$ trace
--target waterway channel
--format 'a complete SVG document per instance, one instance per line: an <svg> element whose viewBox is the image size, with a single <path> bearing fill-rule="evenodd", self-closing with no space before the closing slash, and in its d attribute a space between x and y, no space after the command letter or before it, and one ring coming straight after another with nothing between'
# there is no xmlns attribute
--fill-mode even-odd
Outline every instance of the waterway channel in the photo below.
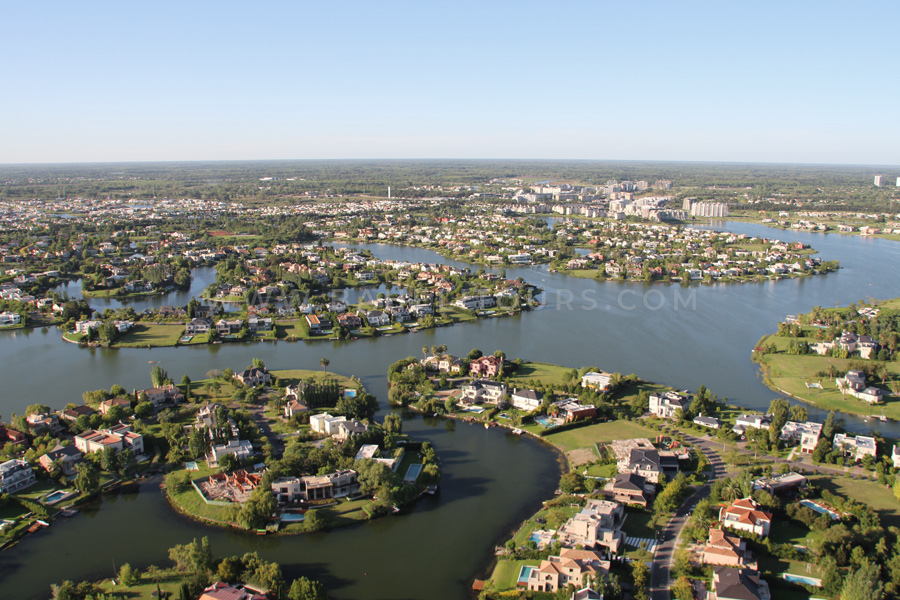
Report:
<svg viewBox="0 0 900 600"><path fill-rule="evenodd" d="M273 369L317 368L322 357L330 358L330 370L358 377L385 404L387 365L401 357L421 355L422 345L447 344L451 353L464 354L476 346L487 353L502 348L508 356L580 367L590 365L692 390L705 384L711 391L743 406L764 410L776 395L762 384L749 354L755 342L787 315L868 299L900 296L900 244L880 239L773 230L757 225L730 223L718 229L811 244L824 260L840 260L842 269L830 275L759 283L675 286L590 281L549 272L545 267L506 268L507 278L520 277L544 288L542 309L515 317L499 318L412 334L352 341L275 342L150 349L84 349L62 342L56 328L0 333L0 369L4 383L0 411L5 418L38 401L54 407L80 401L81 391L120 384L129 389L149 386L150 361L158 361L176 381L184 374L199 380L211 369L244 368L257 356ZM464 598L470 578L488 561L493 544L551 493L558 476L557 456L538 442L459 423L409 417L403 427L416 438L433 440L443 461L445 476L440 495L419 504L410 514L326 534L288 538L260 538L206 528L182 519L169 510L153 481L137 492L104 498L101 511L54 524L51 530L22 539L13 552L0 552L0 589L17 598L46 598L50 581L112 574L112 563L164 564L166 547L208 534L218 555L254 550L281 563L290 576L304 574L323 579L337 598ZM365 244L378 258L471 265L447 260L430 251L398 246ZM182 295L128 302L137 310L160 304L184 304L215 278L211 268L196 273L192 290ZM844 426L853 431L867 431L870 425L848 415ZM900 424L878 424L883 434L900 435ZM98 309L117 306L116 301L90 301Z"/></svg>

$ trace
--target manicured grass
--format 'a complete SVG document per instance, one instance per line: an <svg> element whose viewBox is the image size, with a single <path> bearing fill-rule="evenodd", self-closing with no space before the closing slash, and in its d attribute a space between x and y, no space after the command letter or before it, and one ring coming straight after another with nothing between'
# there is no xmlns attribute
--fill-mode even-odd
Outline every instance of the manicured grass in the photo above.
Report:
<svg viewBox="0 0 900 600"><path fill-rule="evenodd" d="M147 577L142 576L140 583L133 586L127 586L120 584L114 585L113 580L105 580L100 582L100 586L105 592L119 594L125 598L141 599L144 598L156 598L157 583L152 581ZM169 598L177 598L180 590L181 583L183 576L175 575L166 575L163 580L159 583L159 590L167 594Z"/></svg>
<svg viewBox="0 0 900 600"><path fill-rule="evenodd" d="M517 580L522 566L532 566L536 567L540 565L540 560L510 560L500 559L493 571L486 587L490 585L490 589L499 590L513 589L517 587Z"/></svg>
<svg viewBox="0 0 900 600"><path fill-rule="evenodd" d="M130 330L116 339L114 345L118 347L150 347L174 346L182 335L185 328L184 324L136 323Z"/></svg>
<svg viewBox="0 0 900 600"><path fill-rule="evenodd" d="M294 386L302 380L312 379L317 382L323 381L327 378L336 380L342 386L346 388L357 388L359 384L348 377L331 372L325 372L322 370L315 370L295 369L293 370L274 370L270 373L279 379L279 384L285 386L289 385Z"/></svg>
<svg viewBox="0 0 900 600"><path fill-rule="evenodd" d="M16 493L16 496L40 502L44 495L59 489L59 486L55 482L43 480L39 480L33 485L26 489Z"/></svg>
<svg viewBox="0 0 900 600"><path fill-rule="evenodd" d="M548 435L544 438L565 451L573 450L579 448L590 448L596 443L605 443L616 439L644 438L648 437L654 439L658 432L632 422L621 420L599 423Z"/></svg>
<svg viewBox="0 0 900 600"><path fill-rule="evenodd" d="M15 502L9 502L0 509L0 519L7 520L14 520L23 516L29 512L26 508Z"/></svg>
<svg viewBox="0 0 900 600"><path fill-rule="evenodd" d="M900 511L898 511L898 502L891 489L876 482L839 477L816 476L808 478L811 482L823 488L869 506L879 514L885 527L893 525L900 527Z"/></svg>
<svg viewBox="0 0 900 600"><path fill-rule="evenodd" d="M333 526L342 526L354 521L361 521L368 520L368 515L362 509L373 501L369 497L357 500L350 501L342 500L336 506L320 509L324 515L328 518Z"/></svg>
<svg viewBox="0 0 900 600"><path fill-rule="evenodd" d="M652 517L652 513L635 510L626 511L627 517L623 526L622 530L629 536L654 539L657 530L650 524Z"/></svg>
<svg viewBox="0 0 900 600"><path fill-rule="evenodd" d="M572 368L545 363L528 361L524 361L509 380L515 384L526 385L529 380L534 380L539 381L546 386L552 385L557 386L561 386L568 383L564 376L571 372Z"/></svg>
<svg viewBox="0 0 900 600"><path fill-rule="evenodd" d="M792 521L780 521L777 525L771 528L770 537L772 541L780 544L787 543L797 545L808 546L807 539L817 537L813 534L820 532L814 532L804 526Z"/></svg>
<svg viewBox="0 0 900 600"><path fill-rule="evenodd" d="M617 466L614 464L608 464L606 465L590 465L584 474L593 477L603 477L608 478L617 476Z"/></svg>
<svg viewBox="0 0 900 600"><path fill-rule="evenodd" d="M600 269L573 269L569 270L560 270L559 273L575 277L592 279L597 278L601 271Z"/></svg>
<svg viewBox="0 0 900 600"><path fill-rule="evenodd" d="M865 361L858 356L842 359L814 354L802 355L787 354L791 340L812 344L818 341L815 336L821 330L807 326L800 331L803 337L791 338L774 334L762 338L756 346L774 345L776 352L766 354L754 353L754 358L761 366L767 385L781 391L829 410L836 410L865 415L880 415L882 408L886 416L900 419L900 399L878 381L872 382L886 392L884 403L872 406L849 395L844 395L839 391L833 378L817 375L833 366L839 373L845 373L853 362ZM883 363L888 372L888 382L900 379L900 364L896 360ZM900 299L893 299L879 304L883 308L896 308L900 303ZM808 388L806 383L820 383L824 389Z"/></svg>

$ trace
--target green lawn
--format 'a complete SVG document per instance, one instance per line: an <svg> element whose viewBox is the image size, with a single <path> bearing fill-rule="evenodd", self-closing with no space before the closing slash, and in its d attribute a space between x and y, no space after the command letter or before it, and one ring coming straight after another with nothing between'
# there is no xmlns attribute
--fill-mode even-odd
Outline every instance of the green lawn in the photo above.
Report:
<svg viewBox="0 0 900 600"><path fill-rule="evenodd" d="M629 536L645 538L654 538L656 534L656 529L649 524L652 518L652 513L629 509L626 512L627 517L621 530Z"/></svg>
<svg viewBox="0 0 900 600"><path fill-rule="evenodd" d="M830 491L852 499L869 506L879 514L885 527L893 525L900 527L900 505L890 488L871 481L858 480L842 477L815 476L809 478L810 482Z"/></svg>
<svg viewBox="0 0 900 600"><path fill-rule="evenodd" d="M59 489L59 485L52 481L42 480L38 480L35 484L24 490L15 494L16 496L40 502L44 495Z"/></svg>
<svg viewBox="0 0 900 600"><path fill-rule="evenodd" d="M311 378L317 382L321 382L326 378L335 379L342 386L346 388L357 388L359 384L350 378L330 371L326 373L324 370L294 369L292 370L271 370L271 374L279 379L279 384L285 386L289 385L294 386L302 380L307 380Z"/></svg>
<svg viewBox="0 0 900 600"><path fill-rule="evenodd" d="M118 347L149 347L174 346L182 335L185 328L184 324L176 324L136 323L130 330L116 339L114 345Z"/></svg>
<svg viewBox="0 0 900 600"><path fill-rule="evenodd" d="M524 361L519 367L510 379L513 385L526 385L529 380L536 380L541 382L545 386L561 386L568 383L564 376L572 371L572 367L567 367L538 362Z"/></svg>
<svg viewBox="0 0 900 600"><path fill-rule="evenodd" d="M837 387L833 378L818 376L818 372L827 370L833 365L839 372L844 373L850 368L852 362L861 361L859 357L844 359L815 355L792 355L785 353L792 338L773 335L762 338L758 345L773 344L778 348L778 352L764 355L755 354L756 360L760 363L769 385L798 398L804 399L827 410L837 410L864 415L880 415L882 410L888 418L900 419L900 398L889 393L885 397L885 402L877 406L872 406L849 395L843 396ZM900 362L890 361L885 363L889 374L889 379L900 379ZM820 383L824 389L808 388L806 383ZM815 343L815 338L796 338L811 343Z"/></svg>
<svg viewBox="0 0 900 600"><path fill-rule="evenodd" d="M517 580L522 566L539 566L540 560L508 560L500 559L497 563L486 586L494 590L502 590L517 588Z"/></svg>
<svg viewBox="0 0 900 600"><path fill-rule="evenodd" d="M600 477L609 478L617 476L617 466L614 464L608 464L606 465L592 465L586 469L584 475L594 477Z"/></svg>
<svg viewBox="0 0 900 600"><path fill-rule="evenodd" d="M568 451L580 448L592 448L595 443L605 443L616 439L644 438L648 437L654 439L658 432L635 423L623 420L611 421L613 422L600 423L547 435L546 439L563 450Z"/></svg>

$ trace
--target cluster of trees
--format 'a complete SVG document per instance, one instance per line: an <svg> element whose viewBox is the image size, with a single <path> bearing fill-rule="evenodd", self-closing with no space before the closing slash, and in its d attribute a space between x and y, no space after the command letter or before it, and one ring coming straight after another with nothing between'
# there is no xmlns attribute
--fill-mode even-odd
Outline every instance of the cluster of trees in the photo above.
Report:
<svg viewBox="0 0 900 600"><path fill-rule="evenodd" d="M127 587L134 587L148 582L157 584L156 597L164 597L159 585L163 580L180 579L180 584L176 596L164 596L184 600L191 600L198 597L206 587L218 580L232 584L248 584L268 590L270 597L279 600L327 600L327 591L321 583L305 576L294 580L288 586L279 564L262 559L255 551L216 560L207 537L198 541L195 537L191 542L174 546L168 550L168 556L172 563L172 567L162 568L152 565L142 572L125 562L118 570L118 583ZM51 586L52 600L100 600L108 596L99 583L87 581L79 582L65 581Z"/></svg>

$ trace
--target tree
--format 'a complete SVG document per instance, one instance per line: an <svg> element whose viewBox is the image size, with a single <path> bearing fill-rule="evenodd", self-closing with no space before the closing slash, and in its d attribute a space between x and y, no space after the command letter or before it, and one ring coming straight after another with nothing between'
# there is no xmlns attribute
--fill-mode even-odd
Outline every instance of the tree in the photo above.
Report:
<svg viewBox="0 0 900 600"><path fill-rule="evenodd" d="M827 416L823 426L822 432L822 436L830 442L835 434L835 411L830 411Z"/></svg>
<svg viewBox="0 0 900 600"><path fill-rule="evenodd" d="M167 372L158 364L154 364L151 369L151 382L154 387L162 387L165 383L168 378Z"/></svg>
<svg viewBox="0 0 900 600"><path fill-rule="evenodd" d="M584 491L584 479L582 475L575 471L571 471L561 477L559 487L562 492L568 494L576 493Z"/></svg>
<svg viewBox="0 0 900 600"><path fill-rule="evenodd" d="M648 600L649 574L649 568L643 560L637 560L632 563L632 573L634 582L633 597L636 600Z"/></svg>
<svg viewBox="0 0 900 600"><path fill-rule="evenodd" d="M323 357L320 361L320 365L323 367L323 371L327 374L327 368L330 364L330 360L327 358Z"/></svg>
<svg viewBox="0 0 900 600"><path fill-rule="evenodd" d="M289 600L327 600L327 592L324 586L319 582L302 576L301 578L293 581L288 596Z"/></svg>
<svg viewBox="0 0 900 600"><path fill-rule="evenodd" d="M219 564L217 570L218 577L223 581L231 583L239 581L243 568L242 560L236 556L231 556L223 559Z"/></svg>
<svg viewBox="0 0 900 600"><path fill-rule="evenodd" d="M261 485L252 492L250 496L241 507L237 517L238 523L246 529L257 529L264 526L270 516L276 508L277 502L270 486L270 482L265 486Z"/></svg>
<svg viewBox="0 0 900 600"><path fill-rule="evenodd" d="M254 357L252 360L252 367L255 368L259 369L263 369L265 368L265 364L263 360L259 358Z"/></svg>
<svg viewBox="0 0 900 600"><path fill-rule="evenodd" d="M122 584L126 586L131 586L135 585L139 581L134 571L129 563L125 563L120 567L119 572L119 579Z"/></svg>
<svg viewBox="0 0 900 600"><path fill-rule="evenodd" d="M99 473L94 465L86 461L76 464L75 469L76 470L75 485L77 489L86 494L92 494L99 490Z"/></svg>
<svg viewBox="0 0 900 600"><path fill-rule="evenodd" d="M402 429L402 419L399 414L395 413L391 413L386 415L384 419L384 426L385 430L391 433L401 433Z"/></svg>
<svg viewBox="0 0 900 600"><path fill-rule="evenodd" d="M884 596L884 584L881 580L881 567L876 564L870 564L868 560L864 558L859 568L855 570L851 569L845 579L840 593L839 600L881 600Z"/></svg>

